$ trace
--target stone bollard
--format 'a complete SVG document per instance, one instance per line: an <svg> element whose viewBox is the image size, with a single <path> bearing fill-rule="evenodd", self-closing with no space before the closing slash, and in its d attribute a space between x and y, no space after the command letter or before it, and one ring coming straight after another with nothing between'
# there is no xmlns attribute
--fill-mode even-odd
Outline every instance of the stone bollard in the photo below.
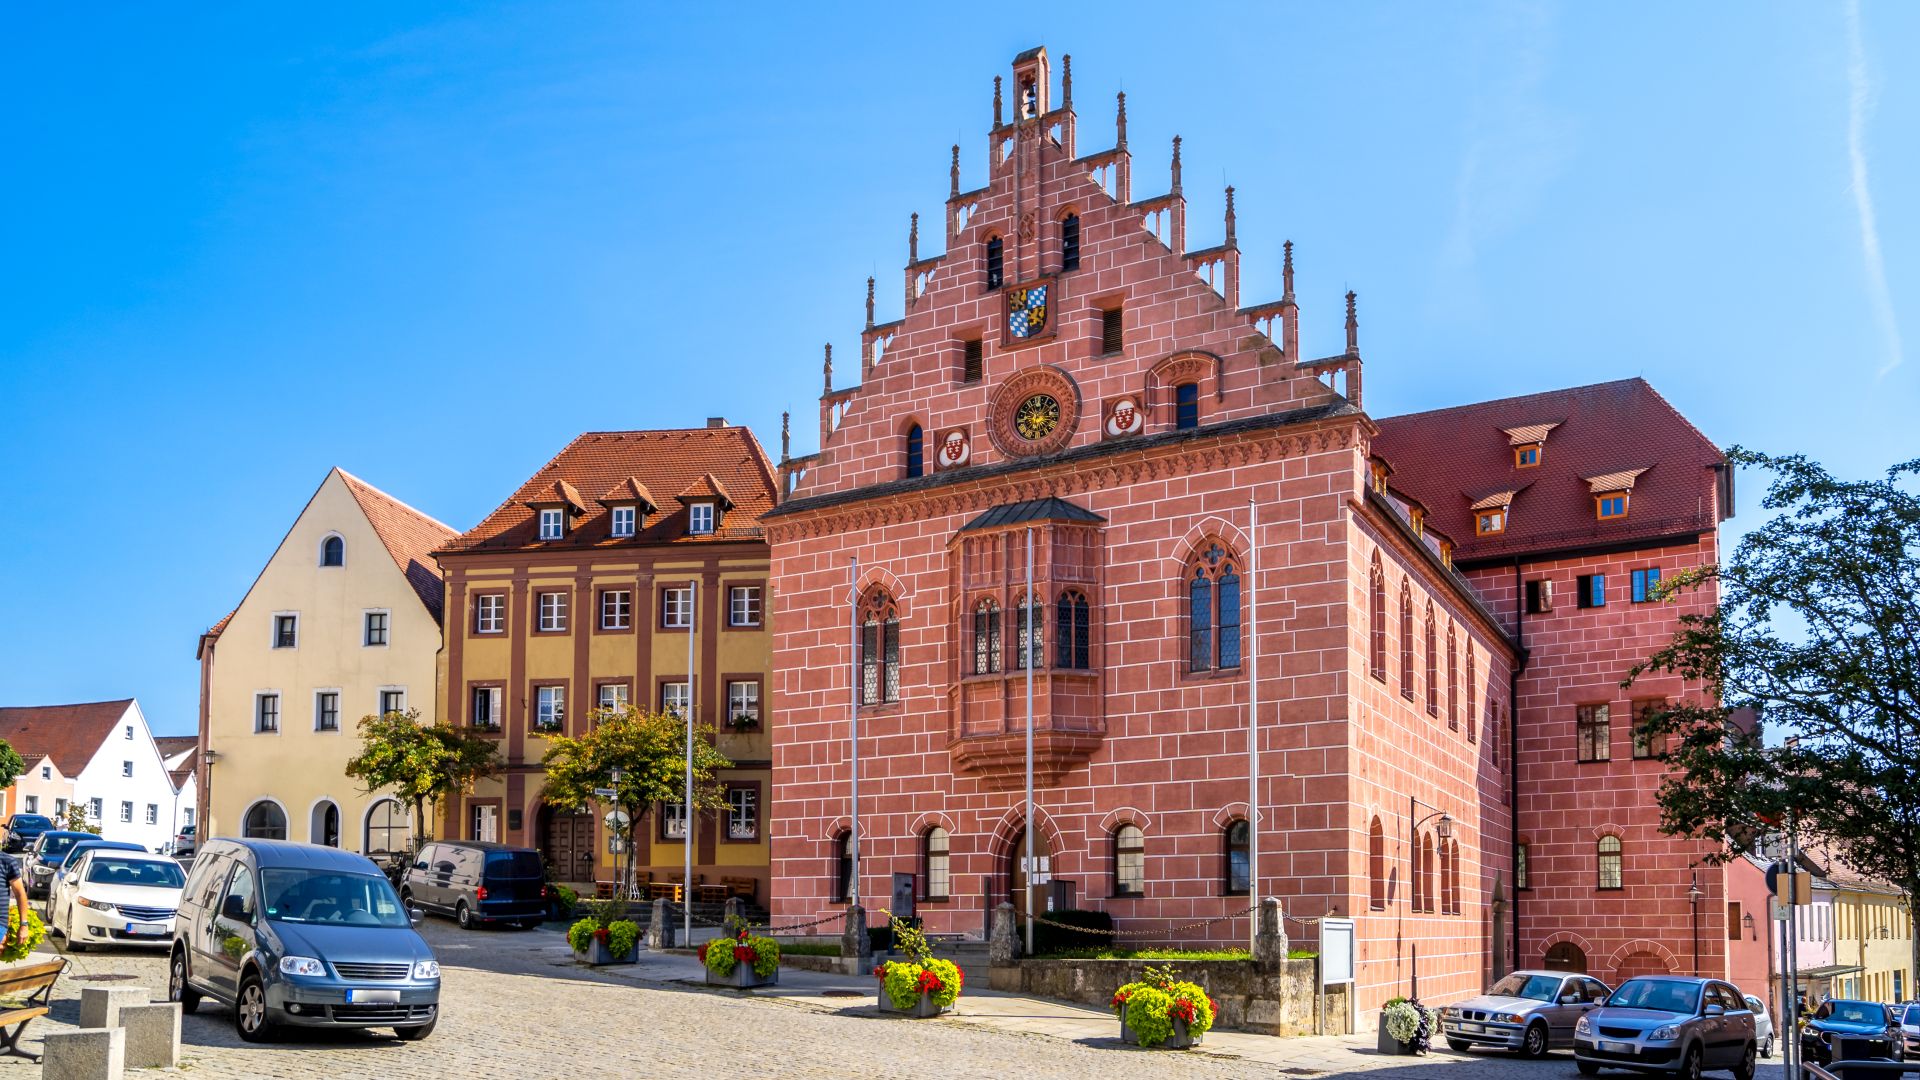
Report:
<svg viewBox="0 0 1920 1080"><path fill-rule="evenodd" d="M994 908L989 937L989 953L990 965L1005 966L1014 964L1020 955L1020 941L1015 922L1015 910L1010 902L1002 902Z"/></svg>
<svg viewBox="0 0 1920 1080"><path fill-rule="evenodd" d="M45 1034L43 1039L42 1080L123 1080L125 1068L126 1031L118 1027L110 1029L85 1029Z"/></svg>
<svg viewBox="0 0 1920 1080"><path fill-rule="evenodd" d="M723 909L723 926L732 925L735 919L745 921L745 904L741 898L736 896L726 899Z"/></svg>
<svg viewBox="0 0 1920 1080"><path fill-rule="evenodd" d="M119 1011L126 1006L145 1005L151 1001L150 989L143 987L86 987L81 990L79 1028L116 1028L120 1026Z"/></svg>
<svg viewBox="0 0 1920 1080"><path fill-rule="evenodd" d="M1288 956L1289 944L1285 933L1280 900L1274 897L1268 897L1261 901L1257 913L1257 930L1254 946L1254 960L1259 971L1264 974L1276 974L1281 970Z"/></svg>
<svg viewBox="0 0 1920 1080"><path fill-rule="evenodd" d="M182 1008L178 1002L139 1005L123 1005L119 1011L120 1024L125 1033L125 1065L130 1068L172 1068L178 1065L180 1053Z"/></svg>
<svg viewBox="0 0 1920 1080"><path fill-rule="evenodd" d="M676 918L669 900L661 897L653 902L645 939L645 946L650 951L659 951L674 948L676 935Z"/></svg>
<svg viewBox="0 0 1920 1080"><path fill-rule="evenodd" d="M855 904L848 907L845 914L840 953L842 960L850 963L854 975L864 975L871 969L873 958L870 936L867 929L865 909L861 905Z"/></svg>

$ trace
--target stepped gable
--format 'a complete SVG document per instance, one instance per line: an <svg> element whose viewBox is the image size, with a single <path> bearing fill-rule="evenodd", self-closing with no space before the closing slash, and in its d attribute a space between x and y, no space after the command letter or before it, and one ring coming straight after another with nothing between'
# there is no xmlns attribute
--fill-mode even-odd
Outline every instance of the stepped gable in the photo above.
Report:
<svg viewBox="0 0 1920 1080"><path fill-rule="evenodd" d="M1265 243L1256 257L1283 266L1284 295L1243 308L1239 295L1241 253L1235 228L1234 189L1210 193L1206 223L1190 223L1177 135L1153 151L1169 172L1165 191L1136 199L1123 93L1118 98L1110 147L1081 153L1069 57L1057 72L1043 47L1016 57L1011 84L997 82L984 185L961 191L962 148L955 144L944 216L908 217L900 318L876 323L876 283L870 278L859 362L835 364L832 345L825 350L818 453L782 459L794 504L912 477L902 445L917 427L933 486L1022 459L1038 462L1105 441L1155 435L1175 427L1175 387L1196 383L1199 427L1255 415L1317 409L1359 397L1359 355L1349 319L1348 351L1321 362L1301 356L1290 244ZM1040 395L1047 438L1020 438L1021 409ZM1210 247L1189 244L1189 232L1223 237ZM922 255L923 232L930 248L941 235L945 251Z"/></svg>
<svg viewBox="0 0 1920 1080"><path fill-rule="evenodd" d="M1712 530L1732 512L1731 474L1723 453L1641 378L1635 378L1380 419L1371 451L1389 465L1392 491L1422 504L1432 527L1456 541L1455 561L1464 563L1698 535ZM1503 533L1476 536L1476 507L1484 509L1503 493L1511 493ZM1604 489L1628 492L1628 511L1623 518L1601 520L1594 501ZM1538 446L1538 464L1521 467L1516 448Z"/></svg>

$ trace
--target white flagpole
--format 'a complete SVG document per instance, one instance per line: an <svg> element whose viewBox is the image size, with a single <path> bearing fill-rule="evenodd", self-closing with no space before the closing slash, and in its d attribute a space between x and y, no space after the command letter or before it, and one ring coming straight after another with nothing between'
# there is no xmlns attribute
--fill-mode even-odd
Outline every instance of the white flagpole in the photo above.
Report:
<svg viewBox="0 0 1920 1080"><path fill-rule="evenodd" d="M1026 529L1026 551L1025 640L1021 643L1022 661L1026 668L1026 700L1025 773L1026 795L1025 826L1025 907L1026 921L1025 940L1026 954L1031 956L1034 948L1034 911L1033 898L1036 867L1034 856L1036 825L1034 819L1034 675L1035 660L1033 646L1034 582L1033 528Z"/></svg>
<svg viewBox="0 0 1920 1080"><path fill-rule="evenodd" d="M850 723L851 822L849 835L850 873L848 902L852 907L860 904L859 752L858 710L861 697L861 658L859 652L860 630L858 588L859 568L858 557L850 558L850 654L852 658L849 707Z"/></svg>
<svg viewBox="0 0 1920 1080"><path fill-rule="evenodd" d="M1257 497L1250 491L1249 498L1251 530L1249 540L1247 595L1246 660L1249 676L1248 750L1249 778L1248 809L1248 874L1250 903L1259 904L1259 784L1258 717L1259 701L1257 580L1259 541L1258 537L1259 521ZM1257 945L1259 919L1257 913L1249 918L1250 949Z"/></svg>
<svg viewBox="0 0 1920 1080"><path fill-rule="evenodd" d="M691 904L694 893L692 876L695 823L693 789L693 764L694 718L696 697L695 654L698 600L697 581L689 580L688 667L685 734L686 770L683 808L685 825L683 833L684 868L682 885L683 941L691 946Z"/></svg>

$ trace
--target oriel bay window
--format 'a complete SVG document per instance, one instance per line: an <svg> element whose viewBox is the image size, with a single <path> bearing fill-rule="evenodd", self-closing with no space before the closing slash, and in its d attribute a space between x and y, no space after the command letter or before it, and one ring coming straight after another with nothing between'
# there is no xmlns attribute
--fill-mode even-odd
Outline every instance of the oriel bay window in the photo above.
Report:
<svg viewBox="0 0 1920 1080"><path fill-rule="evenodd" d="M875 705L899 701L900 691L899 656L899 621L897 607L892 597L883 590L874 589L862 600L860 641L861 701L862 705Z"/></svg>
<svg viewBox="0 0 1920 1080"><path fill-rule="evenodd" d="M977 601L973 613L973 674L980 675L996 673L1001 670L1001 610L998 602L990 598Z"/></svg>
<svg viewBox="0 0 1920 1080"><path fill-rule="evenodd" d="M1240 646L1241 611L1240 594L1241 580L1237 570L1237 559L1216 542L1207 544L1187 572L1189 651L1189 669L1194 672L1237 669L1241 663Z"/></svg>
<svg viewBox="0 0 1920 1080"><path fill-rule="evenodd" d="M1090 604L1085 594L1077 590L1068 590L1061 593L1057 605L1055 631L1057 646L1056 666L1061 669L1086 670L1090 668Z"/></svg>
<svg viewBox="0 0 1920 1080"><path fill-rule="evenodd" d="M1043 645L1045 618L1044 605L1035 597L1029 596L1016 606L1012 614L1015 621L1014 632L1017 645L1014 660L1014 669L1023 670L1030 666L1036 669L1045 668L1045 656Z"/></svg>

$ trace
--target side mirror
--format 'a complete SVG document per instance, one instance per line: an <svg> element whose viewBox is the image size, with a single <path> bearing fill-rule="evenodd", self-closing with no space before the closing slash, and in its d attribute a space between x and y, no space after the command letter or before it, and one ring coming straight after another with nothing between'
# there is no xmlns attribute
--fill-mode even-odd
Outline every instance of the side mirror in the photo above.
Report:
<svg viewBox="0 0 1920 1080"><path fill-rule="evenodd" d="M420 861L413 864L413 869L421 870L423 871L427 869L427 863L424 861Z"/></svg>
<svg viewBox="0 0 1920 1080"><path fill-rule="evenodd" d="M1559 1003L1564 1005L1569 1004L1580 1004L1585 1000L1580 993L1571 991L1562 995L1559 999Z"/></svg>
<svg viewBox="0 0 1920 1080"><path fill-rule="evenodd" d="M408 909L408 913L410 924L416 927L422 924L424 920L424 913L422 909L416 907Z"/></svg>
<svg viewBox="0 0 1920 1080"><path fill-rule="evenodd" d="M1702 1015L1706 1017L1716 1017L1723 1016L1726 1010L1723 1005L1715 1004L1708 1004L1703 1008Z"/></svg>
<svg viewBox="0 0 1920 1080"><path fill-rule="evenodd" d="M247 909L245 896L229 895L222 901L221 916L228 919L244 922L250 920L250 914Z"/></svg>

